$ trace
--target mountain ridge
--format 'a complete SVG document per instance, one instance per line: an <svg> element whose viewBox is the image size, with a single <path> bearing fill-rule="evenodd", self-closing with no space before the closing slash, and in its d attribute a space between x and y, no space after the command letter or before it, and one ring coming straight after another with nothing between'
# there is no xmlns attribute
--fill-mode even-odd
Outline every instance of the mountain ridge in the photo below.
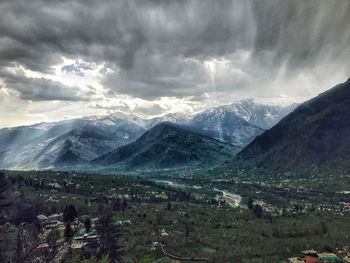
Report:
<svg viewBox="0 0 350 263"><path fill-rule="evenodd" d="M181 126L168 122L164 122L155 126L146 132L139 138L135 142L119 147L111 152L97 158L91 163L106 166L121 165L129 169L142 168L166 168L190 166L202 166L213 165L232 158L234 154L239 148L229 144L221 142L203 134L195 132L189 128Z"/></svg>
<svg viewBox="0 0 350 263"><path fill-rule="evenodd" d="M320 166L332 163L347 161L350 156L350 129L350 78L345 82L337 85L329 90L320 94L314 98L300 105L290 114L285 117L275 126L269 130L258 136L249 144L236 156L235 161L240 161L257 167L290 168L294 166L303 164Z"/></svg>
<svg viewBox="0 0 350 263"><path fill-rule="evenodd" d="M128 115L116 112L108 115L85 117L83 118L50 123L39 123L34 125L0 129L0 143L1 147L0 154L0 168L23 169L34 168L32 169L60 168L60 156L76 156L76 163L88 162L100 155L112 150L120 146L128 144L139 138L143 133L164 121L171 121L180 125L190 127L193 131L242 147L251 141L264 130L250 123L236 113L226 105L204 111L193 116L187 116L182 114L174 113L151 119L143 119L135 115ZM257 111L262 107L251 100L247 102L245 106ZM85 138L78 135L79 131L92 135ZM225 114L217 114L216 111L221 111ZM266 115L258 115L260 119ZM102 140L100 135L104 136Z"/></svg>

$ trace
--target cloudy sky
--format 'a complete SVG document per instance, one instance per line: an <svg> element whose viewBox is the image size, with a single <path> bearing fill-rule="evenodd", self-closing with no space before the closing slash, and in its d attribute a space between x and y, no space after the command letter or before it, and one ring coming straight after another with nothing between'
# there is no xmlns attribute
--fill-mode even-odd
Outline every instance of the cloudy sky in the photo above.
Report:
<svg viewBox="0 0 350 263"><path fill-rule="evenodd" d="M266 102L293 102L307 99L350 77L350 0L235 0L231 1L183 0L97 0L1 0L0 5L0 127L102 114L118 111L149 117L171 112L196 112L204 108L232 102L239 99L253 97Z"/></svg>

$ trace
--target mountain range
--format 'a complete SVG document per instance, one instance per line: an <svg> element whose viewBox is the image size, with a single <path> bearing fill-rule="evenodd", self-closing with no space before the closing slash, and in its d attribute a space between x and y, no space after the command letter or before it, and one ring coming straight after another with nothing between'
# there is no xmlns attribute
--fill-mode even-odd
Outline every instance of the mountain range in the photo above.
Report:
<svg viewBox="0 0 350 263"><path fill-rule="evenodd" d="M101 156L91 163L105 167L108 166L125 167L127 169L156 169L177 167L202 166L202 167L214 165L232 158L240 149L240 148L231 144L217 140L180 125L169 122L163 122L158 124L146 132L139 138L135 141L129 144L119 147L111 152Z"/></svg>
<svg viewBox="0 0 350 263"><path fill-rule="evenodd" d="M185 167L199 167L212 166L233 158L233 163L247 166L277 169L290 169L304 165L319 166L331 164L342 165L349 162L350 156L350 79L300 105L295 104L285 107L259 104L250 99L209 109L190 116L175 113L152 119L144 119L137 116L118 113L102 116L96 116L50 123L40 123L34 125L0 129L0 168L21 169L75 168L84 167L85 169L108 168L119 170L154 169Z"/></svg>
<svg viewBox="0 0 350 263"><path fill-rule="evenodd" d="M98 158L112 152L120 146L128 145L138 139L144 138L143 134L163 122L171 122L182 126L186 132L192 132L221 141L222 143L234 145L232 155L252 141L257 136L273 126L282 118L294 109L296 105L287 107L258 104L253 100L249 99L236 102L230 105L225 105L209 109L192 116L174 113L151 119L144 119L137 116L120 113L115 113L103 116L96 116L50 123L40 123L34 125L0 129L0 168L15 169L34 169L57 168L69 166L85 165ZM174 148L185 147L184 152L189 145L179 145ZM183 165L181 160L178 164ZM202 163L198 161L192 163ZM168 143L177 143L172 141Z"/></svg>
<svg viewBox="0 0 350 263"><path fill-rule="evenodd" d="M314 166L335 165L343 165L349 161L350 157L350 78L346 82L342 83L310 100L300 105L291 113L280 121L277 125L258 136L235 157L235 160L251 166L278 169L291 169L294 167L302 165Z"/></svg>
<svg viewBox="0 0 350 263"><path fill-rule="evenodd" d="M209 109L195 115L188 124L208 135L214 138L221 140L243 147L249 143L258 135L269 129L279 122L284 117L294 110L297 104L292 104L288 106L277 106L265 105L257 103L252 99L245 99L229 105L225 105Z"/></svg>

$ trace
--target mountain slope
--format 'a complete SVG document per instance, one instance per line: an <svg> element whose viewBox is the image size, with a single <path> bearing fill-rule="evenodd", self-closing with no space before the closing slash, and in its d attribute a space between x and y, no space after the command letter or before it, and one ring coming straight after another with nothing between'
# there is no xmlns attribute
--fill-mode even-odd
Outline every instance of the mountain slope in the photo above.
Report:
<svg viewBox="0 0 350 263"><path fill-rule="evenodd" d="M243 147L252 141L256 136L261 134L266 130L271 128L285 116L294 110L297 104L293 104L286 107L260 104L255 102L254 99L245 99L233 103L229 105L220 106L198 113L191 119L187 123L200 132L217 139L225 141Z"/></svg>
<svg viewBox="0 0 350 263"><path fill-rule="evenodd" d="M241 118L235 113L228 109L224 107L217 107L201 113L197 114L189 123L193 128L211 137L236 145L243 146L247 145L250 142L258 135L262 133L264 130L258 127L253 125Z"/></svg>
<svg viewBox="0 0 350 263"><path fill-rule="evenodd" d="M185 125L189 123L190 117L183 114L177 113L170 113L163 116L145 120L147 129L153 128L155 126L163 122L170 122L176 124Z"/></svg>
<svg viewBox="0 0 350 263"><path fill-rule="evenodd" d="M338 85L333 88L309 101L304 103L300 106L271 129L259 136L236 156L235 161L243 161L252 165L260 167L268 167L287 168L301 164L309 164L318 165L336 163L341 163L350 159L350 80Z"/></svg>
<svg viewBox="0 0 350 263"><path fill-rule="evenodd" d="M231 158L240 149L230 144L224 143L174 124L168 123L161 123L146 132L138 139L134 142L120 147L113 151L94 160L92 163L104 166L118 166L122 168L133 169L139 169L170 168L190 166L206 166L213 165Z"/></svg>
<svg viewBox="0 0 350 263"><path fill-rule="evenodd" d="M226 106L227 109L234 113L242 119L248 122L253 125L261 128L265 130L272 128L275 125L284 117L290 113L296 108L298 104L292 104L288 106L284 106L266 105L254 102L254 99L244 99L246 100L241 100L234 103Z"/></svg>
<svg viewBox="0 0 350 263"><path fill-rule="evenodd" d="M40 123L34 125L0 129L0 168L27 169L59 168L63 166L79 165L90 161L100 155L110 151L120 146L133 142L146 131L160 123L166 121L186 126L191 126L192 130L234 145L243 147L264 131L259 125L270 128L271 120L276 121L283 113L284 108L257 104L252 100L245 100L210 109L192 116L174 113L151 119L143 119L137 116L117 112L110 115L86 117L78 119L49 123Z"/></svg>
<svg viewBox="0 0 350 263"><path fill-rule="evenodd" d="M56 123L44 124L7 129L0 130L0 138L12 138L10 143L3 143L6 147L2 148L0 155L0 167L5 168L27 169L59 167L63 165L72 165L84 162L88 162L102 154L108 152L117 147L128 143L139 137L145 130L134 122L111 117L101 118L85 118L68 121L64 121ZM73 162L69 162L69 157L72 157ZM1 137L1 133L5 133L6 136ZM63 158L64 160L59 162Z"/></svg>
<svg viewBox="0 0 350 263"><path fill-rule="evenodd" d="M38 153L30 165L37 164L35 165L39 168L70 166L81 164L88 162L100 155L112 150L113 148L114 141L109 137L97 130L75 129L57 138L51 142Z"/></svg>

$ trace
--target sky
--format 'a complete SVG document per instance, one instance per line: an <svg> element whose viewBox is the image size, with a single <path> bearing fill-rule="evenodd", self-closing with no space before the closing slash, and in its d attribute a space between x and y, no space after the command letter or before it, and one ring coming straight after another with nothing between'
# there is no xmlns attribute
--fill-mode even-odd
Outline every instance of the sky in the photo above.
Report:
<svg viewBox="0 0 350 263"><path fill-rule="evenodd" d="M175 112L190 114L214 106L230 103L243 98L253 98L266 103L283 103L302 102L350 78L350 0L220 0L97 0L1 0L0 5L0 128L46 121L54 121L94 115L101 115L119 111L147 118Z"/></svg>

